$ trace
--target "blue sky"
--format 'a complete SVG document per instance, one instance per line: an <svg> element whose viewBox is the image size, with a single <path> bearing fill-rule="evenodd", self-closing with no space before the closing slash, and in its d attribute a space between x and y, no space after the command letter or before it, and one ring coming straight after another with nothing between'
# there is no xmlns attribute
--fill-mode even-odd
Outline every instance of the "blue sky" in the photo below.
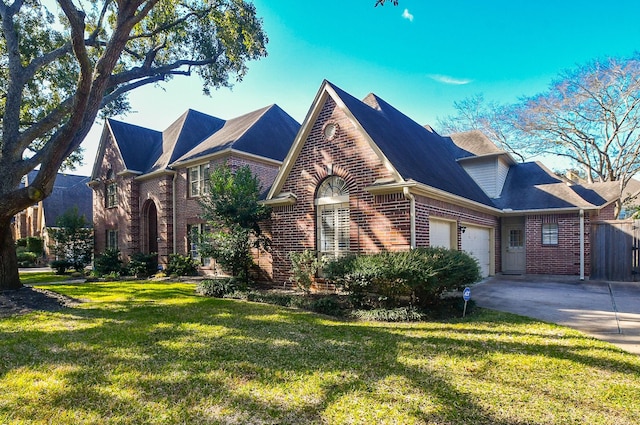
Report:
<svg viewBox="0 0 640 425"><path fill-rule="evenodd" d="M161 88L150 86L139 89L129 96L134 112L116 119L162 131L189 108L227 119L276 103L301 123L323 79L327 79L359 99L373 92L421 124L431 124L437 130L437 119L454 113L453 103L482 92L487 100L509 102L544 91L559 72L590 60L610 56L627 57L640 50L640 4L637 0L601 1L450 0L446 1L416 0L400 0L399 6L373 7L376 0L353 0L342 2L283 0L255 0L255 4L269 38L268 57L249 64L249 73L231 89L220 89L208 97L201 94L201 86L197 77L175 79ZM90 175L103 123L98 123L85 141L85 164L73 173Z"/></svg>

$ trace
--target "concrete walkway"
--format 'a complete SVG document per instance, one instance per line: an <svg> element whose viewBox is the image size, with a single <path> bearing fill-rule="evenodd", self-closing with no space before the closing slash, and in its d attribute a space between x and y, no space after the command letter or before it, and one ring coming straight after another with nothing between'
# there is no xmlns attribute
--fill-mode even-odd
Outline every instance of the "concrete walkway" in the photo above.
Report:
<svg viewBox="0 0 640 425"><path fill-rule="evenodd" d="M472 287L472 299L481 307L513 313L574 328L597 338L610 342L627 351L640 355L640 283L626 282L580 281L574 278L542 278L535 276L501 276L488 279Z"/></svg>

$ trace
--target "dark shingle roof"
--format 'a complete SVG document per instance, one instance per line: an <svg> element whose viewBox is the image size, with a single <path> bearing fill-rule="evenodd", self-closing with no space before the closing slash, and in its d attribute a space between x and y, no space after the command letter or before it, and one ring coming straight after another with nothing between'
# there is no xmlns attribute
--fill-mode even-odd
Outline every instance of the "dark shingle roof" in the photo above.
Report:
<svg viewBox="0 0 640 425"><path fill-rule="evenodd" d="M297 122L277 105L271 105L227 121L224 126L179 158L176 162L190 160L230 148L244 152L281 161L285 158L301 125Z"/></svg>
<svg viewBox="0 0 640 425"><path fill-rule="evenodd" d="M196 111L189 109L162 133L162 150L148 172L166 168L195 147L213 133L219 131L225 124L225 120Z"/></svg>
<svg viewBox="0 0 640 425"><path fill-rule="evenodd" d="M552 172L539 162L529 162L513 165L510 169L500 198L494 200L498 207L505 209L518 210L527 210L565 208L586 208L603 205L618 197L614 188L619 186L617 182L600 183L585 185L569 185L556 176Z"/></svg>
<svg viewBox="0 0 640 425"><path fill-rule="evenodd" d="M478 130L473 130L471 131L463 132L451 134L449 137L454 148L454 154L457 159L475 156L482 156L494 154L504 154L505 152L497 147L485 134Z"/></svg>
<svg viewBox="0 0 640 425"><path fill-rule="evenodd" d="M58 218L59 217L73 207L77 207L80 215L84 215L88 225L92 226L92 190L86 185L90 181L90 177L77 175L58 173L55 180L53 190L49 197L43 199L43 211L46 226L55 226ZM27 176L26 185L30 181L34 180L38 171L32 171Z"/></svg>
<svg viewBox="0 0 640 425"><path fill-rule="evenodd" d="M162 133L157 131L111 119L109 119L108 124L117 144L127 169L135 171L145 172L149 167L157 158L159 154L158 152L162 145Z"/></svg>
<svg viewBox="0 0 640 425"><path fill-rule="evenodd" d="M196 111L189 109L165 130L160 132L110 119L108 122L127 169L140 172L144 174L165 169L178 162L197 158L231 147L240 151L277 160L282 161L292 144L300 125L277 105L272 105L227 121Z"/></svg>
<svg viewBox="0 0 640 425"><path fill-rule="evenodd" d="M363 101L359 100L330 83L328 83L371 138L405 180L412 180L488 206L493 206L492 202L482 190L457 162L452 152L451 141L444 138L420 125L372 93Z"/></svg>

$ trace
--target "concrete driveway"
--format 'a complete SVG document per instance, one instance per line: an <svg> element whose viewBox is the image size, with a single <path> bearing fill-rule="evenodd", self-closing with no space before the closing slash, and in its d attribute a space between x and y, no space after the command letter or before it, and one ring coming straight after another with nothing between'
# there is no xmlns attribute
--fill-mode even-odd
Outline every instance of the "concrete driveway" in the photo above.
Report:
<svg viewBox="0 0 640 425"><path fill-rule="evenodd" d="M595 337L612 343L625 350L640 355L640 283L624 282L580 281L576 279L529 276L500 276L487 279L473 287L471 296L478 306L491 309L513 313L574 328Z"/></svg>

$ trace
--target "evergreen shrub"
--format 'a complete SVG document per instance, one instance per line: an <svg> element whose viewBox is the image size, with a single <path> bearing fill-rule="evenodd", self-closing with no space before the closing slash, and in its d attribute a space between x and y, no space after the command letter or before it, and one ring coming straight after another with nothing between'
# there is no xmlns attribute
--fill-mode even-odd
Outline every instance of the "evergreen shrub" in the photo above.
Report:
<svg viewBox="0 0 640 425"><path fill-rule="evenodd" d="M480 280L480 273L477 261L464 252L438 248L419 248L414 250L399 252L388 252L339 258L329 263L325 268L325 274L328 280L352 296L355 305L362 305L367 299L371 300L373 295L377 296L379 306L391 307L409 304L424 307L437 303L441 295L448 290L456 290Z"/></svg>

